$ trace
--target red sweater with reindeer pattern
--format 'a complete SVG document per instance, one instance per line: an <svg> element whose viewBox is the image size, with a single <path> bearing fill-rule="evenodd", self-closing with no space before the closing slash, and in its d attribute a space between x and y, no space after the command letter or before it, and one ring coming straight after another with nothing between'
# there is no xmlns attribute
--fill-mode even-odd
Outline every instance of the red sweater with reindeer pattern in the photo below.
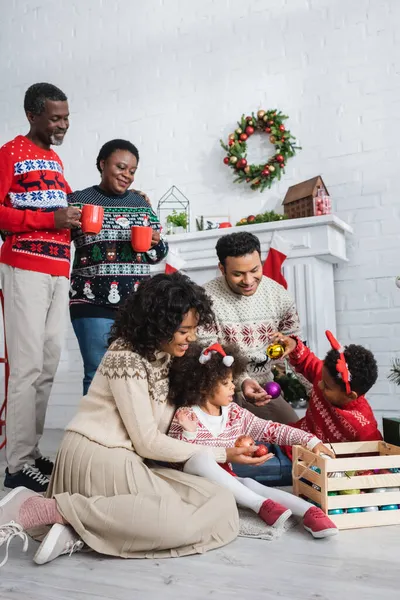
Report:
<svg viewBox="0 0 400 600"><path fill-rule="evenodd" d="M71 190L63 175L63 165L57 154L52 150L43 150L24 136L20 135L0 148L0 229L5 239L0 251L0 262L19 268L59 276L69 277L70 263L70 231L66 229L54 229L54 211L60 208L67 208L67 195Z"/></svg>

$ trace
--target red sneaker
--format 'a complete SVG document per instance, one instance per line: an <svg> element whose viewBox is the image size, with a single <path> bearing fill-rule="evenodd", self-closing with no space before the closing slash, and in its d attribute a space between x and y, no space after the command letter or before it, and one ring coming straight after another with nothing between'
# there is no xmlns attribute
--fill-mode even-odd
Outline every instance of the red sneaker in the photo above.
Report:
<svg viewBox="0 0 400 600"><path fill-rule="evenodd" d="M265 523L270 526L277 528L284 524L289 518L292 514L292 511L268 498L262 505L258 514Z"/></svg>
<svg viewBox="0 0 400 600"><path fill-rule="evenodd" d="M323 538L333 536L337 534L338 530L334 523L329 518L320 508L313 506L305 513L303 520L304 529L311 533L314 538Z"/></svg>

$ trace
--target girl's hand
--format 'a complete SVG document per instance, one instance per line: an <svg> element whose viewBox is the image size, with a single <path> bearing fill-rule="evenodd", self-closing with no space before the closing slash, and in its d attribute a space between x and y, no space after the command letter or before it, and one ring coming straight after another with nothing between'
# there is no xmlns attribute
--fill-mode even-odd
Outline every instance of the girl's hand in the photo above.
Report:
<svg viewBox="0 0 400 600"><path fill-rule="evenodd" d="M263 464L267 461L273 458L274 454L270 453L263 456L254 458L245 454L249 452L254 452L257 450L257 446L255 444L254 446L226 448L227 463L228 462L239 464L244 464L252 466L259 466Z"/></svg>
<svg viewBox="0 0 400 600"><path fill-rule="evenodd" d="M336 458L334 452L326 446L321 442L315 446L312 450L312 452L319 456L319 455L324 454L328 455L331 458Z"/></svg>
<svg viewBox="0 0 400 600"><path fill-rule="evenodd" d="M177 421L184 431L191 432L197 432L198 421L196 415L191 411L187 409L183 409L178 411L176 415Z"/></svg>
<svg viewBox="0 0 400 600"><path fill-rule="evenodd" d="M289 355L289 354L295 350L297 343L297 341L291 337L285 335L281 333L277 333L273 335L272 340L272 344L280 344L285 347L285 351L282 357L283 358L284 358Z"/></svg>

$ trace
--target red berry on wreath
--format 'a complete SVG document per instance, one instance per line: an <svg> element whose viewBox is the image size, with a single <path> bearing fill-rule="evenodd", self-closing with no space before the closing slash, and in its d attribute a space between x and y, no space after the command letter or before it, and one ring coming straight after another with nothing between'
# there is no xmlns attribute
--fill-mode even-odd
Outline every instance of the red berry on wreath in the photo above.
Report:
<svg viewBox="0 0 400 600"><path fill-rule="evenodd" d="M282 123L279 127L279 130L283 132L284 130L285 132L285 127Z"/></svg>
<svg viewBox="0 0 400 600"><path fill-rule="evenodd" d="M271 129L272 128L269 127L265 128L265 132L269 134L270 132L271 134Z"/></svg>
<svg viewBox="0 0 400 600"><path fill-rule="evenodd" d="M280 163L279 166L280 168L284 168L285 164L284 163Z"/></svg>
<svg viewBox="0 0 400 600"><path fill-rule="evenodd" d="M247 183L250 182L251 179L250 178L246 178L246 181Z"/></svg>
<svg viewBox="0 0 400 600"><path fill-rule="evenodd" d="M271 125L275 124L274 123L274 121L272 120L268 120L268 124Z"/></svg>
<svg viewBox="0 0 400 600"><path fill-rule="evenodd" d="M235 141L231 139L231 141L230 139L228 145L231 146L235 143Z"/></svg>
<svg viewBox="0 0 400 600"><path fill-rule="evenodd" d="M254 132L254 128L252 126L248 126L247 128L246 126L246 132L248 136L252 135Z"/></svg>
<svg viewBox="0 0 400 600"><path fill-rule="evenodd" d="M279 154L276 156L276 160L279 162L284 162L284 158L283 155Z"/></svg>
<svg viewBox="0 0 400 600"><path fill-rule="evenodd" d="M262 171L262 175L266 177L270 175L270 173L269 169L265 169Z"/></svg>
<svg viewBox="0 0 400 600"><path fill-rule="evenodd" d="M229 164L229 157L225 157L224 159L224 163L227 164Z"/></svg>
<svg viewBox="0 0 400 600"><path fill-rule="evenodd" d="M240 140L242 141L246 141L248 137L249 136L245 133L242 133L240 136Z"/></svg>
<svg viewBox="0 0 400 600"><path fill-rule="evenodd" d="M281 140L281 142L285 142L286 141L284 137L282 137Z"/></svg>

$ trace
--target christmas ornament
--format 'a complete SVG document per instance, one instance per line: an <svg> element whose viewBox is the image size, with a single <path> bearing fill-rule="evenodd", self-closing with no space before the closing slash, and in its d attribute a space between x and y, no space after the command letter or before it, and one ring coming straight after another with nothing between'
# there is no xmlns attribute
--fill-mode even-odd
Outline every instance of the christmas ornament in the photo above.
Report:
<svg viewBox="0 0 400 600"><path fill-rule="evenodd" d="M266 353L269 358L274 360L279 359L282 357L285 351L285 347L281 344L272 344L267 347Z"/></svg>
<svg viewBox="0 0 400 600"><path fill-rule="evenodd" d="M274 381L269 381L264 387L264 388L268 395L272 397L274 399L280 396L281 392L281 388L279 384L278 383Z"/></svg>
<svg viewBox="0 0 400 600"><path fill-rule="evenodd" d="M396 504L393 504L389 505L381 506L380 509L381 511L396 510L398 509L398 505Z"/></svg>
<svg viewBox="0 0 400 600"><path fill-rule="evenodd" d="M237 438L235 442L235 447L250 447L255 445L253 438L247 435L242 435ZM245 453L247 455L251 457L253 453L250 451Z"/></svg>
<svg viewBox="0 0 400 600"><path fill-rule="evenodd" d="M349 514L353 514L362 512L362 509L358 507L351 507L353 508L349 508L345 511Z"/></svg>
<svg viewBox="0 0 400 600"><path fill-rule="evenodd" d="M362 512L374 512L379 511L379 508L376 506L367 506L362 508Z"/></svg>
<svg viewBox="0 0 400 600"><path fill-rule="evenodd" d="M264 456L268 454L268 450L266 446L262 444L257 446L257 450L254 452L253 457L260 457Z"/></svg>
<svg viewBox="0 0 400 600"><path fill-rule="evenodd" d="M344 510L339 508L334 509L328 510L328 515L337 515L344 514Z"/></svg>
<svg viewBox="0 0 400 600"><path fill-rule="evenodd" d="M224 164L229 164L230 160L229 162L229 157L225 157L224 160Z"/></svg>
<svg viewBox="0 0 400 600"><path fill-rule="evenodd" d="M257 113L247 117L243 115L234 133L229 135L227 145L221 139L221 145L226 152L229 162L223 162L234 169L235 175L234 183L250 183L250 189L263 191L271 186L276 179L281 179L287 159L294 156L300 147L296 145L296 140L283 123L288 117L275 109L266 111L261 108ZM246 169L236 164L241 160L246 160L247 140L256 132L268 134L270 142L275 145L276 154L267 161L259 165L246 165Z"/></svg>

